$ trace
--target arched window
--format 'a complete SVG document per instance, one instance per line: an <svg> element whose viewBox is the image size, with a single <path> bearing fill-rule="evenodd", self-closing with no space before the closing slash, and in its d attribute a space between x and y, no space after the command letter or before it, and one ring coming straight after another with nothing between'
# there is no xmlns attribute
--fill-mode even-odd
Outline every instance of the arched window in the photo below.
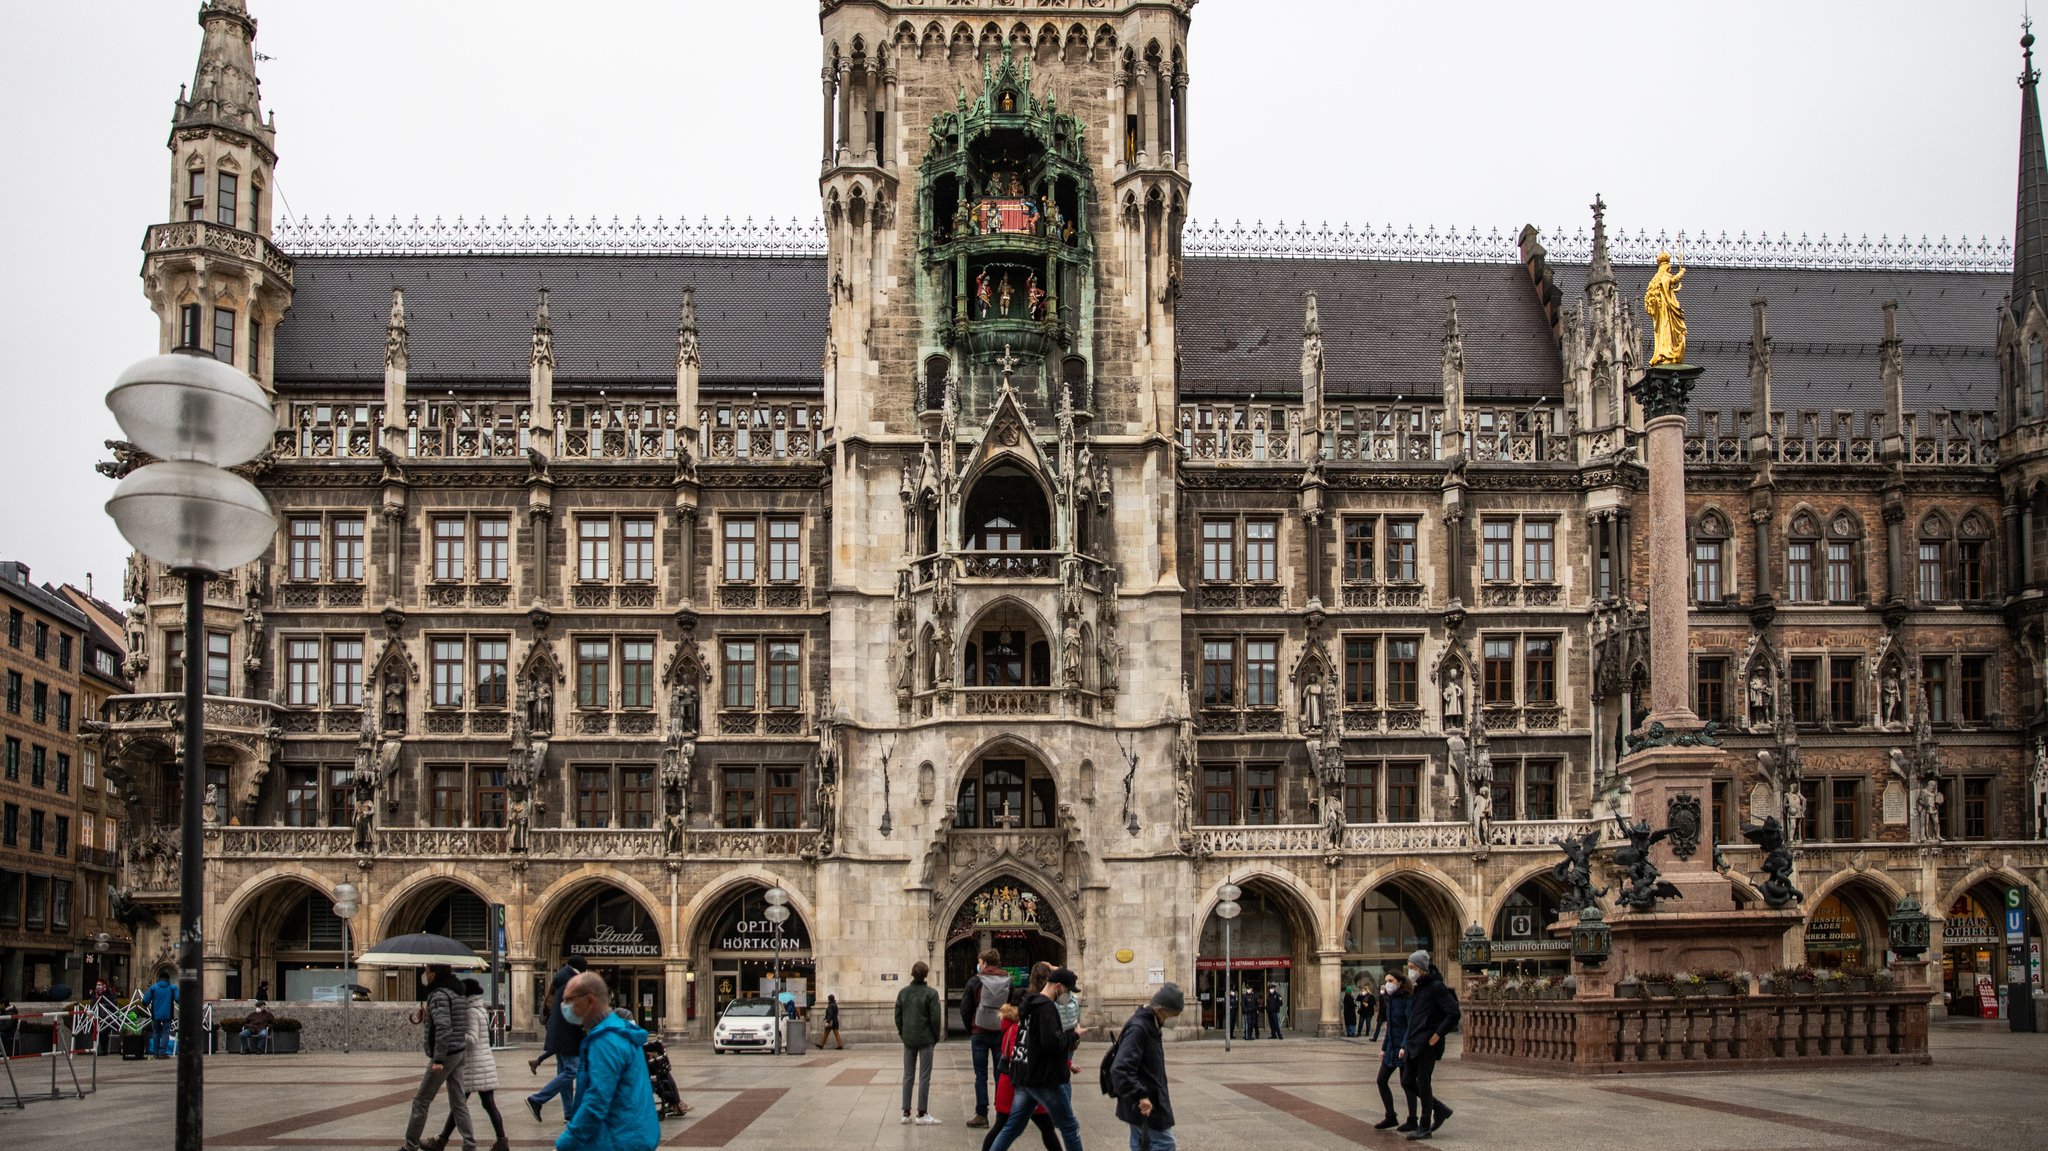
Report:
<svg viewBox="0 0 2048 1151"><path fill-rule="evenodd" d="M1943 602L1951 598L1949 581L1951 533L1946 519L1938 512L1930 512L1922 520L1918 531L1916 585L1919 602L1926 604Z"/></svg>
<svg viewBox="0 0 2048 1151"><path fill-rule="evenodd" d="M1846 511L1838 511L1829 523L1825 557L1825 593L1828 603L1843 604L1856 602L1863 589L1861 554L1862 533L1860 523Z"/></svg>
<svg viewBox="0 0 2048 1151"><path fill-rule="evenodd" d="M1701 516L1694 534L1692 588L1693 602L1702 605L1720 604L1733 590L1727 577L1729 556L1729 532L1727 520L1717 511L1709 510Z"/></svg>
<svg viewBox="0 0 2048 1151"><path fill-rule="evenodd" d="M1035 619L1021 609L1006 605L984 614L966 633L963 685L967 687L1009 688L1051 686L1051 650L1048 638Z"/></svg>
<svg viewBox="0 0 2048 1151"><path fill-rule="evenodd" d="M943 355L931 355L925 362L924 385L921 407L925 410L936 410L942 407L947 379L950 372L950 359Z"/></svg>
<svg viewBox="0 0 2048 1151"><path fill-rule="evenodd" d="M968 550L998 552L1039 551L1051 548L1050 515L1044 492L1038 483L1018 467L1006 465L992 469L977 482L965 505L964 533Z"/></svg>
<svg viewBox="0 0 2048 1151"><path fill-rule="evenodd" d="M2027 385L2028 405L2025 415L2037 418L2044 414L2044 373L2048 373L2048 365L2044 365L2044 344L2038 337L2030 338L2028 346Z"/></svg>
<svg viewBox="0 0 2048 1151"><path fill-rule="evenodd" d="M1587 423L1588 427L1603 427L1613 423L1612 404L1612 377L1611 366L1605 359L1594 366L1591 395L1591 409Z"/></svg>
<svg viewBox="0 0 2048 1151"><path fill-rule="evenodd" d="M1057 810L1056 788L1048 770L1026 756L989 756L968 772L959 787L954 825L961 829L1048 828L1054 826Z"/></svg>
<svg viewBox="0 0 2048 1151"><path fill-rule="evenodd" d="M1811 513L1802 511L1792 518L1787 535L1785 578L1785 597L1790 602L1806 602L1814 600L1816 587L1815 572L1820 531L1818 522Z"/></svg>
<svg viewBox="0 0 2048 1151"><path fill-rule="evenodd" d="M1973 511L1965 516L1959 527L1954 548L1954 593L1956 598L1965 602L1985 601L1993 594L1989 581L1992 569L1988 561L1990 529L1988 519Z"/></svg>

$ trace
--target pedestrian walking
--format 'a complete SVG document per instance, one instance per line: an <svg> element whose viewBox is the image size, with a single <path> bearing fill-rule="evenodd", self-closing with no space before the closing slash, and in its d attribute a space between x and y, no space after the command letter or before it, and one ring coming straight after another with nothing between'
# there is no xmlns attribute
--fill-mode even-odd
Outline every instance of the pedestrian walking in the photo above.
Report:
<svg viewBox="0 0 2048 1151"><path fill-rule="evenodd" d="M169 980L169 969L159 969L159 979L144 992L143 1001L149 1012L152 1021L148 1051L150 1058L168 1058L171 1054L171 1040L175 1010L179 996L178 987Z"/></svg>
<svg viewBox="0 0 2048 1151"><path fill-rule="evenodd" d="M1000 1132L1006 1125L1014 1103L1015 1084L1009 1072L1005 1070L1012 1055L1019 1030L1019 1008L1006 1002L999 1010L1002 1028L996 1063L998 1074L994 1095L995 1121L983 1139L982 1151L989 1151ZM1042 1107L1034 1107L1029 1120L1039 1131L1045 1151L1061 1151L1061 1147L1046 1110Z"/></svg>
<svg viewBox="0 0 2048 1151"><path fill-rule="evenodd" d="M843 1038L840 1033L840 1011L835 994L828 994L824 1017L824 1028L819 1043L821 1050L829 1040L838 1049L844 1049Z"/></svg>
<svg viewBox="0 0 2048 1151"><path fill-rule="evenodd" d="M564 986L559 1015L583 1029L576 1101L566 1127L553 1144L558 1151L653 1151L661 1141L660 1124L644 1053L647 1032L633 1022L629 1009L608 1010L608 990L601 975L583 971Z"/></svg>
<svg viewBox="0 0 2048 1151"><path fill-rule="evenodd" d="M1410 991L1404 973L1388 972L1383 981L1383 993L1386 1004L1387 1034L1382 1041L1382 1056L1376 1084L1384 1109L1384 1118L1373 1126L1380 1130L1394 1129L1406 1133L1417 1129L1417 1098L1409 1088L1403 1075L1404 1062L1400 1053L1408 1021ZM1403 1076L1402 1087L1406 1103L1406 1121L1397 1119L1390 1081Z"/></svg>
<svg viewBox="0 0 2048 1151"><path fill-rule="evenodd" d="M413 1099L402 1151L423 1151L421 1137L435 1097L445 1091L450 1103L454 1129L460 1133L463 1151L475 1151L476 1143L461 1080L468 1049L468 1024L469 1004L462 984L447 965L429 965L421 981L426 994L420 1016L423 1026L423 1047L429 1063Z"/></svg>
<svg viewBox="0 0 2048 1151"><path fill-rule="evenodd" d="M1164 1059L1163 1026L1184 1011L1184 995L1179 985L1167 981L1156 990L1147 1005L1136 1010L1117 1037L1110 1081L1117 1098L1116 1117L1129 1126L1131 1151L1176 1151L1173 1116Z"/></svg>
<svg viewBox="0 0 2048 1151"><path fill-rule="evenodd" d="M938 992L927 984L929 966L920 960L911 968L912 982L898 993L895 1006L895 1027L905 1050L902 1093L902 1124L937 1125L941 1120L927 1113L934 1048L943 1036L945 1024ZM917 1090L915 1118L911 1111L913 1079Z"/></svg>
<svg viewBox="0 0 2048 1151"><path fill-rule="evenodd" d="M1353 1037L1357 1035L1358 1021L1358 1005L1355 989L1347 984L1342 990L1342 1009L1344 1033L1346 1037Z"/></svg>
<svg viewBox="0 0 2048 1151"><path fill-rule="evenodd" d="M1358 989L1356 1007L1359 1017L1359 1035L1377 1040L1377 992L1362 986ZM1374 1033L1368 1036L1369 1029Z"/></svg>
<svg viewBox="0 0 2048 1151"><path fill-rule="evenodd" d="M1248 986L1243 990L1241 1007L1245 1023L1245 1039L1250 1041L1259 1039L1263 1012L1260 994L1256 988Z"/></svg>
<svg viewBox="0 0 2048 1151"><path fill-rule="evenodd" d="M992 946L980 953L978 970L968 980L962 995L963 1022L969 1033L972 1061L975 1077L975 1113L966 1125L977 1128L988 1127L989 1089L996 1068L994 1054L1000 1045L1004 1031L999 1009L1007 1004L1013 980L1011 972L1000 966L1001 952Z"/></svg>
<svg viewBox="0 0 2048 1151"><path fill-rule="evenodd" d="M1460 1010L1455 994L1450 990L1426 950L1418 950L1409 956L1408 973L1413 986L1402 1054L1407 1061L1402 1073L1404 1089L1412 1091L1421 1105L1420 1125L1406 1136L1411 1140L1430 1139L1454 1113L1434 1096L1431 1078L1435 1065L1442 1055L1444 1037L1459 1026Z"/></svg>
<svg viewBox="0 0 2048 1151"><path fill-rule="evenodd" d="M1057 968L1048 975L1043 989L1028 995L1021 1006L1018 1038L1009 1059L1014 1090L1011 1113L988 1151L1007 1151L1026 1126L1035 1107L1043 1106L1063 1140L1065 1151L1084 1151L1079 1125L1069 1099L1071 1068L1068 1055L1075 1037L1061 1027L1059 1008L1053 997L1078 991L1078 977L1070 969Z"/></svg>
<svg viewBox="0 0 2048 1151"><path fill-rule="evenodd" d="M468 1008L465 1036L466 1049L460 1083L464 1093L475 1097L490 1120L496 1137L490 1151L508 1151L508 1142L502 1116L495 1102L495 1093L499 1086L499 1074L490 1040L490 1020L488 1008L483 1001L484 990L480 982L473 978L462 978L461 983ZM455 1118L451 1111L439 1136L425 1139L421 1145L428 1151L443 1151L455 1127Z"/></svg>
<svg viewBox="0 0 2048 1151"><path fill-rule="evenodd" d="M1274 1039L1284 1039L1281 1022L1284 1005L1281 993L1276 983L1268 986L1265 1008L1269 1027L1270 1037Z"/></svg>
<svg viewBox="0 0 2048 1151"><path fill-rule="evenodd" d="M562 1011L563 994L572 979L588 970L587 958L572 954L552 977L543 1008L546 1020L542 1051L528 1062L530 1073L536 1073L539 1064L552 1055L555 1059L555 1074L540 1090L526 1098L526 1103L536 1122L546 1123L543 1112L544 1105L559 1094L562 1100L564 1122L572 1115L576 1107L577 1079L581 1064L581 1048L586 1031Z"/></svg>
<svg viewBox="0 0 2048 1151"><path fill-rule="evenodd" d="M1376 994L1374 998L1376 1012L1374 1038L1378 1039L1386 1026L1389 1007L1388 997L1383 980L1381 989ZM1401 977L1405 980L1405 971Z"/></svg>

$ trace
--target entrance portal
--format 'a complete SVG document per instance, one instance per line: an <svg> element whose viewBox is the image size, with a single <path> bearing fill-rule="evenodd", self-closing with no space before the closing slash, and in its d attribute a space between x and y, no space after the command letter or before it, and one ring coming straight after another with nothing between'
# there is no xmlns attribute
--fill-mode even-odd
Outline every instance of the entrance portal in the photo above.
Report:
<svg viewBox="0 0 2048 1151"><path fill-rule="evenodd" d="M611 1006L631 1008L640 1027L658 1032L664 1011L662 947L656 923L635 898L620 889L605 887L592 894L571 916L564 931L559 954L562 959L579 954L587 957L591 970L600 973L606 981ZM537 1005L545 1005L544 983L547 973L539 975L542 985L534 1000Z"/></svg>
<svg viewBox="0 0 2048 1151"><path fill-rule="evenodd" d="M944 975L947 989L963 988L976 970L980 952L992 947L1002 953L1001 965L1011 971L1013 988L1025 986L1031 966L1042 961L1059 967L1065 964L1066 949L1063 927L1047 901L1032 888L1010 877L1001 877L982 888L964 903L948 931ZM960 1031L963 1025L957 1011L947 1011L949 1030Z"/></svg>
<svg viewBox="0 0 2048 1151"><path fill-rule="evenodd" d="M735 997L774 996L788 990L805 1010L816 996L812 943L807 924L793 906L780 928L767 916L766 886L756 886L731 897L711 919L712 929L706 945L712 977L712 1001L708 1004L693 1002L688 1006L693 1019L707 1011L714 1020ZM691 983L693 1000L697 984Z"/></svg>

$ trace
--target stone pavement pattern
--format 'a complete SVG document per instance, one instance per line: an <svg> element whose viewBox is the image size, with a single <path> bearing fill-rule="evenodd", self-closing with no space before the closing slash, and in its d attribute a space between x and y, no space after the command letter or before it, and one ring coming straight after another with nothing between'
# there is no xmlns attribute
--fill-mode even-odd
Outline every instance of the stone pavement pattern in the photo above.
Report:
<svg viewBox="0 0 2048 1151"><path fill-rule="evenodd" d="M1441 1094L1458 1112L1434 1146L1585 1151L1791 1151L1872 1148L2048 1149L2048 1035L2015 1035L1980 1025L1941 1025L1930 1038L1936 1061L1931 1068L1580 1079L1510 1073L1446 1060L1436 1075ZM894 1045L868 1044L792 1057L714 1056L701 1049L671 1052L691 1117L665 1123L663 1148L975 1150L984 1132L962 1127L973 1106L968 1045L942 1045L934 1080L934 1108L942 1127L905 1127L897 1123L901 1056ZM1227 1056L1217 1041L1172 1045L1168 1051L1182 1146L1190 1150L1395 1148L1413 1145L1367 1126L1378 1117L1372 1051L1354 1042L1289 1039L1238 1044ZM418 1071L416 1056L365 1052L349 1056L215 1057L207 1065L208 1148L397 1148ZM23 1112L0 1110L0 1132L45 1148L149 1149L169 1146L174 1064L100 1062L98 1092L82 1100L39 1101ZM560 1125L536 1125L519 1100L542 1080L517 1074L529 1050L500 1051L501 1105L514 1148L550 1148ZM1087 1147L1115 1151L1127 1146L1125 1131L1093 1084L1101 1046L1083 1047L1075 1091ZM22 1067L22 1083L48 1082L47 1067ZM1037 1148L1035 1132L1017 1146Z"/></svg>

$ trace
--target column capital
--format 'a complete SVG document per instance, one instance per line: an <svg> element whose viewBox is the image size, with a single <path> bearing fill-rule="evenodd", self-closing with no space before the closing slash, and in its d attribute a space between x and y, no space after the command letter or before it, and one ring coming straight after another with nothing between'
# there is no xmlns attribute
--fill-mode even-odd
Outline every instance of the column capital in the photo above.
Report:
<svg viewBox="0 0 2048 1151"><path fill-rule="evenodd" d="M1698 365L1677 364L1650 367L1628 390L1643 405L1646 418L1651 419L1667 416L1685 416L1691 392L1704 368Z"/></svg>

